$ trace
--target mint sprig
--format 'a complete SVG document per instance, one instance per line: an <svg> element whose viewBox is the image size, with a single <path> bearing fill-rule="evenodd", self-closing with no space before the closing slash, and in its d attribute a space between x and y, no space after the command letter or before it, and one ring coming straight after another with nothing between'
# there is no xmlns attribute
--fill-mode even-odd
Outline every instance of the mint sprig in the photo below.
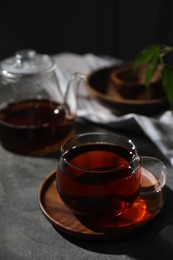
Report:
<svg viewBox="0 0 173 260"><path fill-rule="evenodd" d="M165 63L164 59L167 54L171 52L173 52L173 46L171 46L160 44L155 43L150 45L145 48L138 54L136 59L134 63L134 70L135 70L142 65L147 64L148 64L145 75L145 84L147 89L151 88L150 87L152 78L157 69L159 68L161 73L161 82L167 98L170 105L171 107L173 104L173 67L172 67Z"/></svg>

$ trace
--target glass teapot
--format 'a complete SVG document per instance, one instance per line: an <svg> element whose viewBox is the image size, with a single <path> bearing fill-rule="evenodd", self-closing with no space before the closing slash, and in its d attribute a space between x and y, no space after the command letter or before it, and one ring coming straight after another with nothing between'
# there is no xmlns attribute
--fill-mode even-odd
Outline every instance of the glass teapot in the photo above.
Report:
<svg viewBox="0 0 173 260"><path fill-rule="evenodd" d="M3 147L14 152L23 154L36 155L46 154L57 150L65 138L71 133L74 120L76 115L77 105L77 91L81 81L85 81L85 75L78 73L73 74L69 83L63 96L56 73L56 65L50 56L36 53L34 50L22 50L17 52L15 56L3 60L0 64L0 141Z"/></svg>

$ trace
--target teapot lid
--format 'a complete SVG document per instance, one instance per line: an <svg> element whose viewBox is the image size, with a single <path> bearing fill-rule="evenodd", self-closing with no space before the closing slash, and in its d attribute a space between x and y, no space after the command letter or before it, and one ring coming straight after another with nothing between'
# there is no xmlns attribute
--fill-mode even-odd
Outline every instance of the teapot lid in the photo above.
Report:
<svg viewBox="0 0 173 260"><path fill-rule="evenodd" d="M30 50L21 50L17 52L16 52L15 56L8 58L4 60L0 63L0 74L5 77L13 78L18 76L35 75L35 74L47 72L53 69L55 64L54 63L51 57L45 54L39 54L35 52L37 51L32 50L28 49Z"/></svg>

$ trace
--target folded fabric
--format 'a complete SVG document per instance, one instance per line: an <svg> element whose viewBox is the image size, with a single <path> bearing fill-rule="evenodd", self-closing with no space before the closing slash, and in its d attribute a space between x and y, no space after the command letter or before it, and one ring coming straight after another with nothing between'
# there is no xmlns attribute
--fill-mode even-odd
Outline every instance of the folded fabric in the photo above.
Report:
<svg viewBox="0 0 173 260"><path fill-rule="evenodd" d="M91 121L96 123L109 125L113 128L120 127L135 129L135 131L137 126L151 139L173 166L173 118L172 111L165 111L161 114L154 117L145 116L137 114L132 113L121 116L117 116L108 109L102 106L102 105L91 98L83 85L79 91L79 105L77 115ZM95 55L91 54L82 55L78 55L70 53L63 53L58 55L54 56L57 66L57 75L60 82L60 86L63 94L65 92L67 84L71 76L75 72L80 72L86 75L92 71L103 67L110 66L115 64L119 64L122 62L117 59L109 57L99 57Z"/></svg>

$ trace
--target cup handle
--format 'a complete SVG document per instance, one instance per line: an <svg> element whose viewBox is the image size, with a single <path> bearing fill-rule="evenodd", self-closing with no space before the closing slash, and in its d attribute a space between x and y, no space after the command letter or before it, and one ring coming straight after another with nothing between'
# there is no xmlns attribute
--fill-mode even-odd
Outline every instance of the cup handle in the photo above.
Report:
<svg viewBox="0 0 173 260"><path fill-rule="evenodd" d="M140 191L142 194L143 195L147 195L153 193L157 193L161 192L166 182L167 171L165 166L163 162L158 159L154 157L146 156L142 156L140 157L141 167L141 186Z"/></svg>

